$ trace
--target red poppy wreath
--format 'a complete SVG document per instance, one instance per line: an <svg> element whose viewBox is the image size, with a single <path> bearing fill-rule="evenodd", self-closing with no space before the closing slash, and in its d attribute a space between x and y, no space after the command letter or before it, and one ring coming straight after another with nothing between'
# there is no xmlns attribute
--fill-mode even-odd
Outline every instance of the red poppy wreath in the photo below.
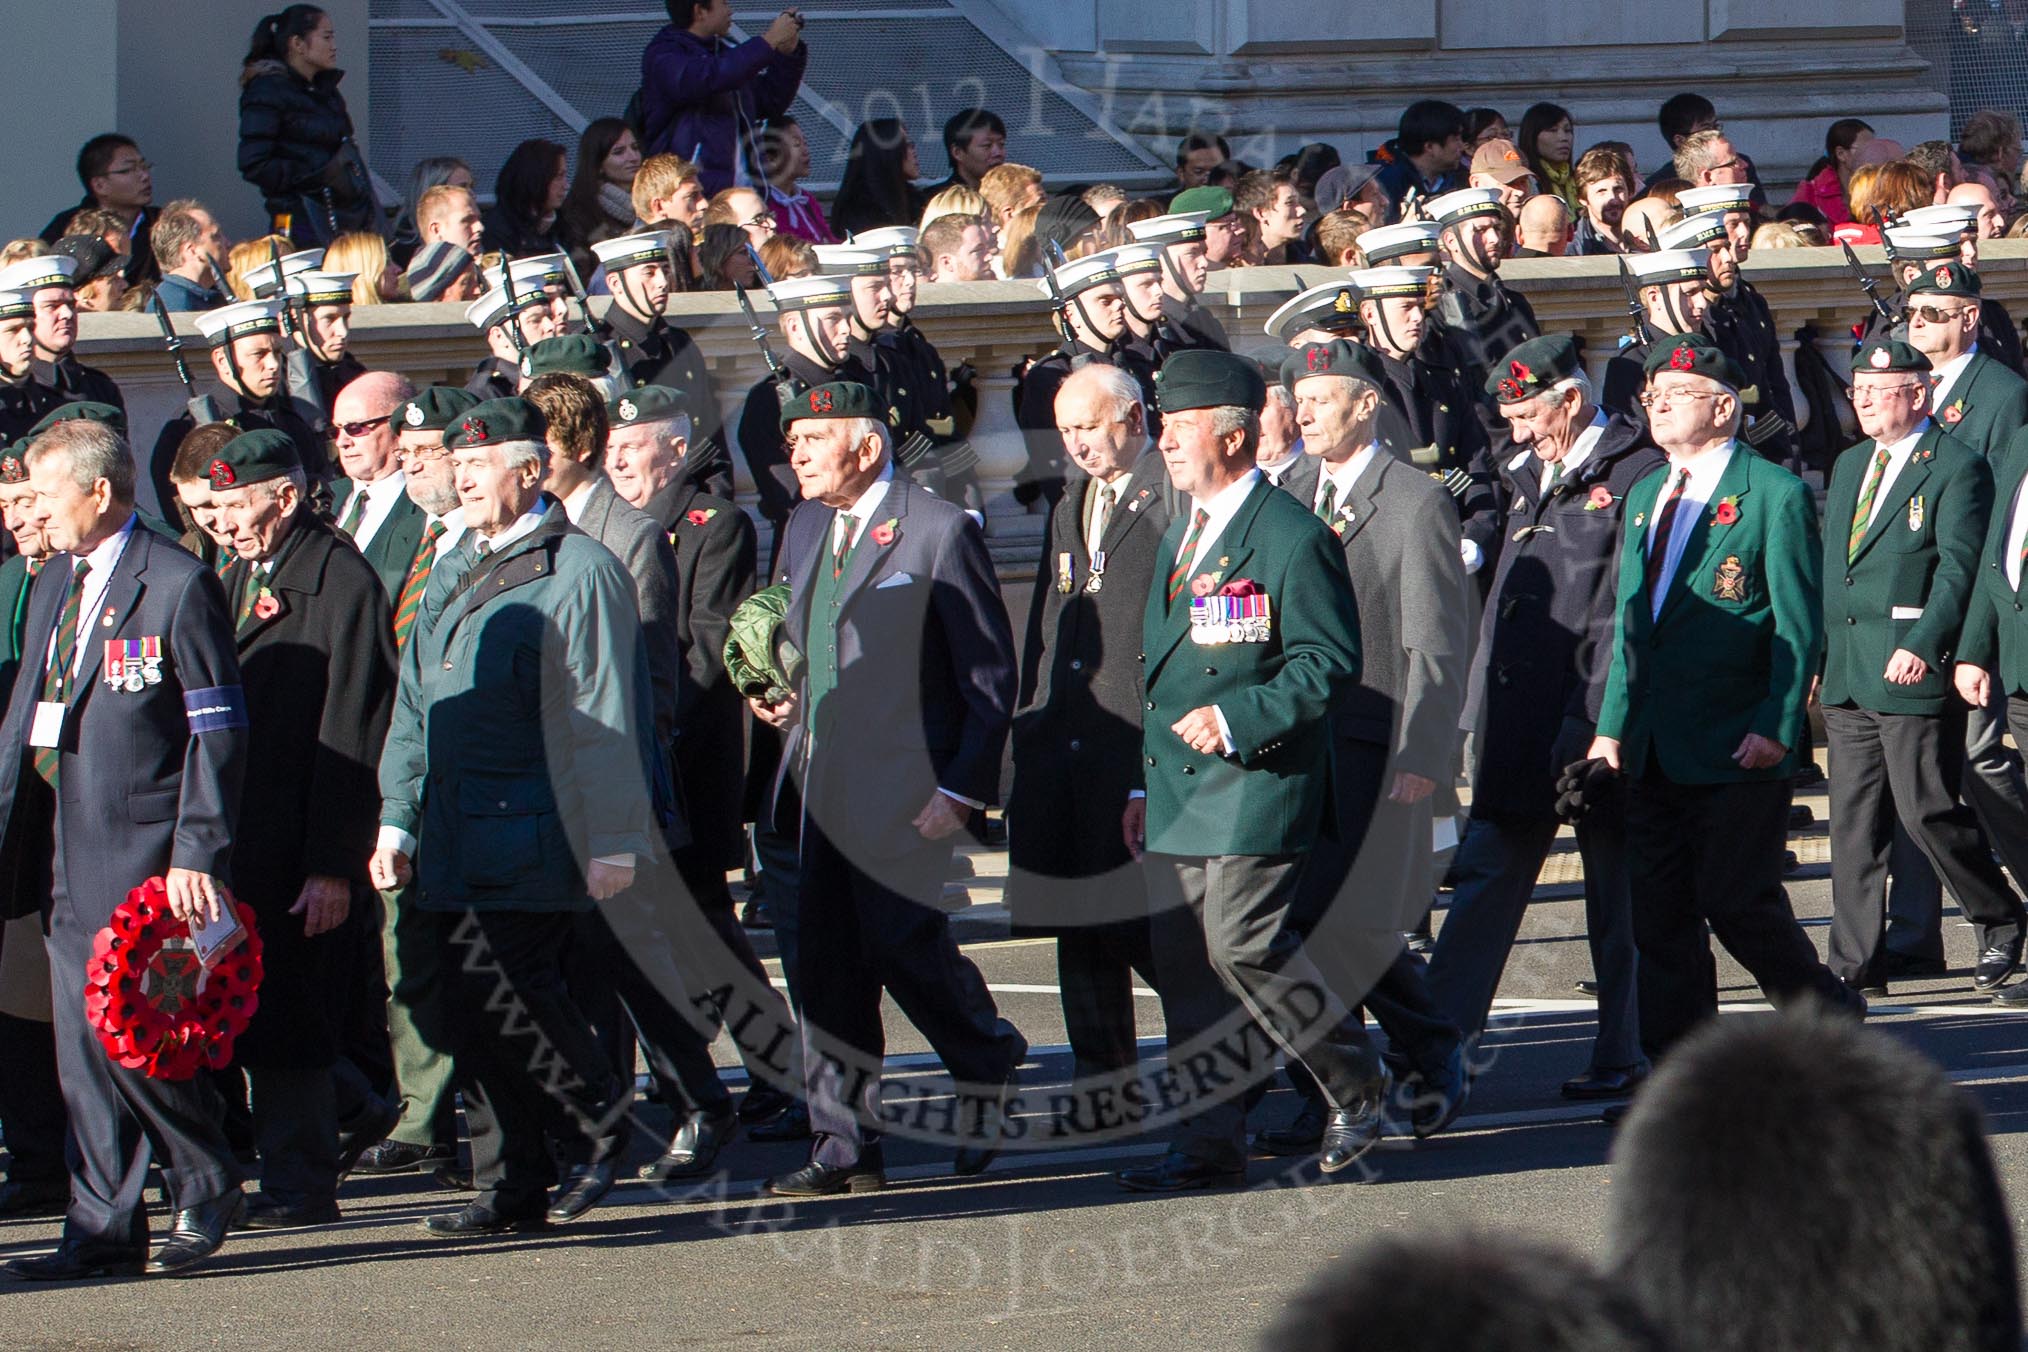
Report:
<svg viewBox="0 0 2028 1352"><path fill-rule="evenodd" d="M257 990L262 976L262 946L250 907L234 902L245 938L207 971L187 943L188 925L170 912L163 878L153 877L130 892L96 936L86 970L85 1011L88 1023L115 1062L158 1079L185 1080L202 1068L222 1069L230 1062L234 1041L246 1028L258 1004Z"/></svg>

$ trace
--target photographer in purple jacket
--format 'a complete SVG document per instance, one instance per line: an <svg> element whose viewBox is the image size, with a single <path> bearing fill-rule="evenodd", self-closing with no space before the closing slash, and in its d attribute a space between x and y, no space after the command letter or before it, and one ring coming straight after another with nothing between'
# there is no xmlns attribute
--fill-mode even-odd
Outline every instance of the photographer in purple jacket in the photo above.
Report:
<svg viewBox="0 0 2028 1352"><path fill-rule="evenodd" d="M641 127L647 154L672 153L697 163L704 191L711 194L736 183L763 183L756 142L761 125L787 112L802 81L809 53L800 36L804 21L798 9L784 9L761 35L736 45L726 38L734 19L730 0L665 0L671 22L651 39L642 56Z"/></svg>

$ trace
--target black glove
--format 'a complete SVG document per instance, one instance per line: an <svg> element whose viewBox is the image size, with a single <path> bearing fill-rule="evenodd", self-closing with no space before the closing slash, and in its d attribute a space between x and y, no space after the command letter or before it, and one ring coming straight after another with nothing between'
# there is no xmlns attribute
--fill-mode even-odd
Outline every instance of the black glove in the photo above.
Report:
<svg viewBox="0 0 2028 1352"><path fill-rule="evenodd" d="M1555 814L1564 822L1575 823L1606 798L1616 785L1618 774L1603 758L1590 758L1567 765L1556 784Z"/></svg>

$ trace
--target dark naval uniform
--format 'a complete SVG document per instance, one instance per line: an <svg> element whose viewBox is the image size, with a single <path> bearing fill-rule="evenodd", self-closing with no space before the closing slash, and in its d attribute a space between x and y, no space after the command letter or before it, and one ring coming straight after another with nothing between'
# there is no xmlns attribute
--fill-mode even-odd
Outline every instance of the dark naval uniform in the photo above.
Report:
<svg viewBox="0 0 2028 1352"><path fill-rule="evenodd" d="M1453 262L1444 269L1445 288L1437 307L1435 331L1448 358L1448 363L1468 391L1475 392L1472 404L1494 448L1506 445L1506 423L1490 398L1475 393L1483 389L1487 372L1506 354L1541 331L1528 299L1504 286L1496 276L1480 278Z"/></svg>
<svg viewBox="0 0 2028 1352"><path fill-rule="evenodd" d="M224 417L243 431L271 429L286 433L293 442L311 485L312 500L328 507L328 493L322 489L330 477L330 461L325 441L303 420L284 391L261 402L231 393L217 402ZM148 471L163 517L175 520L177 499L169 477L175 456L184 438L196 428L196 418L187 411L164 425L151 452Z"/></svg>
<svg viewBox="0 0 2028 1352"><path fill-rule="evenodd" d="M1478 545L1482 558L1490 561L1499 551L1501 520L1489 440L1457 371L1428 362L1419 353L1402 362L1374 347L1388 382L1382 392L1400 419L1382 421L1382 443L1391 453L1442 480L1459 514L1463 538ZM1433 448L1434 457L1413 455L1422 448Z"/></svg>
<svg viewBox="0 0 2028 1352"><path fill-rule="evenodd" d="M515 365L494 356L488 356L477 365L463 388L483 401L515 396L520 385L520 371Z"/></svg>
<svg viewBox="0 0 2028 1352"><path fill-rule="evenodd" d="M1797 454L1796 413L1793 395L1781 360L1780 339L1769 304L1752 284L1740 278L1731 293L1714 297L1704 319L1704 330L1739 367L1751 387L1759 393L1758 401L1747 405L1746 414L1756 421L1775 415L1787 425L1763 434L1756 427L1742 433L1762 455L1794 468Z"/></svg>
<svg viewBox="0 0 2028 1352"><path fill-rule="evenodd" d="M693 431L683 473L704 492L727 499L733 494L732 462L714 388L704 356L687 332L660 319L646 323L619 305L612 304L599 323L594 336L612 352L614 369L625 373L630 386L660 385L682 391Z"/></svg>
<svg viewBox="0 0 2028 1352"><path fill-rule="evenodd" d="M30 378L51 393L46 407L52 408L63 403L86 401L110 404L125 411L124 399L117 384L102 372L77 360L74 355L68 355L51 364L38 358L31 360Z"/></svg>

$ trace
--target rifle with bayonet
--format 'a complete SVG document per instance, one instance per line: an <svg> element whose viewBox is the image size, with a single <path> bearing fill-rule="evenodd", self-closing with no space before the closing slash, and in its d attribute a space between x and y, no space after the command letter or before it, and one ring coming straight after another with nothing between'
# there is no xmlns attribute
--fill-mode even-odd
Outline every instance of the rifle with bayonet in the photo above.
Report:
<svg viewBox="0 0 2028 1352"><path fill-rule="evenodd" d="M588 293L567 249L560 253L564 273L578 308L583 329L587 333L591 333L594 327L588 304Z"/></svg>
<svg viewBox="0 0 2028 1352"><path fill-rule="evenodd" d="M1897 317L1888 302L1880 296L1877 282L1866 271L1849 242L1841 240L1840 245L1848 267L1879 318L1891 324L1896 321Z"/></svg>
<svg viewBox="0 0 2028 1352"><path fill-rule="evenodd" d="M158 295L150 298L150 308L157 318L162 332L165 347L171 358L177 375L186 392L186 408L197 427L226 419L211 396L199 394L184 356L183 341L176 331L167 309Z"/></svg>
<svg viewBox="0 0 2028 1352"><path fill-rule="evenodd" d="M752 305L746 287L735 281L733 287L738 302L749 324L750 336L757 347L777 384L777 395L781 404L786 405L789 400L804 392L806 387L803 381L781 363L769 344L765 327L761 323Z"/></svg>
<svg viewBox="0 0 2028 1352"><path fill-rule="evenodd" d="M524 369L531 350L519 320L519 309L512 271L512 260L503 255L501 261L502 287L507 301L505 323L513 345L522 358Z"/></svg>
<svg viewBox="0 0 2028 1352"><path fill-rule="evenodd" d="M1654 343L1656 337L1647 319L1645 307L1641 299L1638 286L1623 255L1618 255L1618 272L1627 297L1631 339L1634 344Z"/></svg>

